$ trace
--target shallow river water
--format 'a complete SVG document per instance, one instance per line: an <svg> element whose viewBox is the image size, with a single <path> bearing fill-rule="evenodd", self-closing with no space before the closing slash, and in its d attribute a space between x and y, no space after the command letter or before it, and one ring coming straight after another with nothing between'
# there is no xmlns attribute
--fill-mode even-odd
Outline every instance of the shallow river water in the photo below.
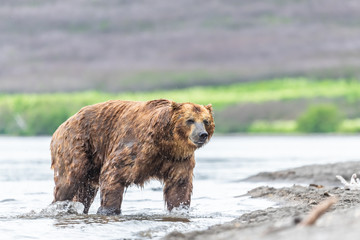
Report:
<svg viewBox="0 0 360 240"><path fill-rule="evenodd" d="M170 214L165 210L162 195L162 185L156 181L151 181L142 189L134 186L127 189L122 206L122 215L109 217L99 216L95 214L99 204L99 195L95 200L88 215L80 214L82 205L76 204L71 205L69 209L61 209L61 204L49 206L52 200L53 180L53 174L50 168L49 137L0 137L0 239L74 239L78 238L91 239L158 239L170 232L177 231L184 232L205 229L212 225L227 222L249 211L266 208L275 204L270 201L238 197L254 187L267 183L250 183L239 181L244 178L261 171L271 171L315 163L327 163L354 160L360 160L360 137L354 136L215 136L209 144L196 152L196 162L193 196L190 211L186 212L179 210Z"/></svg>

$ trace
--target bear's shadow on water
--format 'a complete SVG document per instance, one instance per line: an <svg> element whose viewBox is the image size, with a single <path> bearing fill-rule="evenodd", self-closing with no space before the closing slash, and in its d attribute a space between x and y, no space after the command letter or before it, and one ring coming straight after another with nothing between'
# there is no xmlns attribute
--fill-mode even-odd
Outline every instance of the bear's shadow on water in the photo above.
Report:
<svg viewBox="0 0 360 240"><path fill-rule="evenodd" d="M121 222L134 221L147 221L168 222L176 222L187 223L191 222L189 218L184 218L168 216L156 215L143 215L111 216L104 216L93 214L88 215L82 214L84 215L72 215L64 216L60 218L57 218L54 224L56 227L65 228L72 227L79 224L105 224Z"/></svg>
<svg viewBox="0 0 360 240"><path fill-rule="evenodd" d="M61 201L49 205L49 206L37 213L35 211L31 211L30 213L19 216L18 218L23 219L38 219L49 218L55 220L54 226L62 228L71 228L76 225L83 224L104 224L120 222L131 221L146 221L169 222L179 222L186 223L191 222L189 218L183 215L185 214L181 211L179 215L169 214L160 214L148 215L144 214L130 215L106 216L94 214L83 214L84 207L81 203L77 202L67 201Z"/></svg>

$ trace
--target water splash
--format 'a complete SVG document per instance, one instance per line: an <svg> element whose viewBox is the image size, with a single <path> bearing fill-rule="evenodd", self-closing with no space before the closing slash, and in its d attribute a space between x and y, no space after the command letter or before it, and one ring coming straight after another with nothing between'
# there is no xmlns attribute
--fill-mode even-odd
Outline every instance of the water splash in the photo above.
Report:
<svg viewBox="0 0 360 240"><path fill-rule="evenodd" d="M61 201L53 203L46 208L41 210L40 213L41 215L50 216L66 215L71 214L82 214L84 209L84 205L82 203L69 201Z"/></svg>
<svg viewBox="0 0 360 240"><path fill-rule="evenodd" d="M18 218L26 218L30 219L43 218L54 218L63 216L68 215L78 215L82 214L84 209L84 205L82 203L69 201L60 201L51 204L47 207L37 212L33 210L28 213L18 216Z"/></svg>

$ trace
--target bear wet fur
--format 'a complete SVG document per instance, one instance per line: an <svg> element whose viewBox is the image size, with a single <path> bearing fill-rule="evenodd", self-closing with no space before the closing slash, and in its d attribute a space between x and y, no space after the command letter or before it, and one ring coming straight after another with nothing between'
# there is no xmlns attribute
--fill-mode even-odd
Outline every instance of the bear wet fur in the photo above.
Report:
<svg viewBox="0 0 360 240"><path fill-rule="evenodd" d="M60 126L53 135L51 143L51 154L55 185L54 190L54 202L69 200L81 202L84 206L84 213L87 213L100 187L101 205L97 214L110 215L121 213L121 206L124 189L133 184L143 186L145 182L151 179L158 179L164 183L164 199L169 211L178 206L189 207L191 199L193 171L195 166L194 151L209 141L215 129L211 105L205 106L189 103L177 103L162 99L145 102L139 102L115 100L84 107Z"/></svg>

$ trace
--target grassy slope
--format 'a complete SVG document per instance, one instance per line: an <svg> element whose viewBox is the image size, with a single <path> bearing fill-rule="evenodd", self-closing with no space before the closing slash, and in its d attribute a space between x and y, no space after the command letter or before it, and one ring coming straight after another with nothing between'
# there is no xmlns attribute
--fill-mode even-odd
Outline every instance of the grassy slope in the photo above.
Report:
<svg viewBox="0 0 360 240"><path fill-rule="evenodd" d="M194 102L200 104L205 104L212 103L215 108L219 109L229 105L244 102L262 102L276 100L283 100L301 98L328 97L346 97L349 101L360 98L360 82L355 80L339 80L335 81L329 80L313 81L303 78L286 78L260 82L235 84L223 86L193 87L185 89L164 91L142 92L114 94L94 91L71 93L39 94L4 94L0 95L1 102L11 102L14 104L18 103L24 105L33 105L39 102L56 103L60 104L69 103L82 105L105 101L111 99L117 99L141 101L163 98L171 99L178 102Z"/></svg>
<svg viewBox="0 0 360 240"><path fill-rule="evenodd" d="M0 119L0 133L33 135L36 134L51 134L56 128L62 122L77 111L83 106L112 99L135 100L139 101L163 98L171 99L178 102L194 102L200 104L213 104L214 108L216 112L240 103L256 102L277 101L305 98L310 99L320 97L334 98L343 97L349 102L360 100L360 82L353 80L341 80L333 81L329 80L313 81L302 78L295 79L278 79L267 81L252 83L233 84L233 85L209 87L196 87L178 90L133 93L113 94L93 91L89 92L44 94L16 94L12 95L6 94L0 95L0 116L4 116ZM261 127L254 126L251 131L257 132L265 126L257 124ZM280 124L291 131L291 125ZM225 129L220 121L218 130ZM274 131L280 131L275 129L280 126L276 126Z"/></svg>

